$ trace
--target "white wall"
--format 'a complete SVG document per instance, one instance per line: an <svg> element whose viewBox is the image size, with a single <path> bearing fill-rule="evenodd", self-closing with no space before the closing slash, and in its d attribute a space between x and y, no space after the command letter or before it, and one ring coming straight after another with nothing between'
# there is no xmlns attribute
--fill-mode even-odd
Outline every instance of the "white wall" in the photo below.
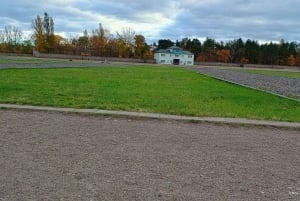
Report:
<svg viewBox="0 0 300 201"><path fill-rule="evenodd" d="M156 61L156 63L161 64L173 64L173 60L175 59L179 59L180 61L179 65L194 65L194 55L183 54L179 54L161 53L155 53L154 57Z"/></svg>

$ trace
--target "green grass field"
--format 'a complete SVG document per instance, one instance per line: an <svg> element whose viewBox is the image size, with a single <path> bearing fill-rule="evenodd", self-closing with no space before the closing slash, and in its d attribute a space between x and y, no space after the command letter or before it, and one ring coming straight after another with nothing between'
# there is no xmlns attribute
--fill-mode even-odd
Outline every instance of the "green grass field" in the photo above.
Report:
<svg viewBox="0 0 300 201"><path fill-rule="evenodd" d="M263 70L247 69L235 69L235 70L243 72L247 72L257 74L267 75L278 76L292 78L300 78L300 72L293 72L273 70Z"/></svg>
<svg viewBox="0 0 300 201"><path fill-rule="evenodd" d="M37 105L82 108L92 108L135 111L152 112L183 115L219 117L240 117L244 118L300 122L300 103L257 91L237 86L213 79L182 68L150 66L118 67L116 66L112 67L86 68L42 69L6 69L0 70L0 103L7 103L26 104Z"/></svg>

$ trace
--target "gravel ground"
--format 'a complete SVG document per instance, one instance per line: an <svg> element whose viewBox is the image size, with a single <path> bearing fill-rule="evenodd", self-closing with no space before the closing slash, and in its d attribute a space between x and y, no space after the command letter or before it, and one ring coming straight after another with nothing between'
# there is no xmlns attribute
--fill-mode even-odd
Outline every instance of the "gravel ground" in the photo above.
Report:
<svg viewBox="0 0 300 201"><path fill-rule="evenodd" d="M128 200L150 201L217 200L287 200L300 200L300 131L270 128L250 127L244 127L187 122L135 119L48 112L0 110L0 201L23 200L64 200L103 201L113 200L117 201Z"/></svg>
<svg viewBox="0 0 300 201"><path fill-rule="evenodd" d="M204 74L234 82L252 87L272 92L278 94L290 97L294 97L300 100L300 78L290 78L277 76L263 75L237 71L228 69L221 69L213 67L204 67L202 68L197 68L196 70L201 73Z"/></svg>

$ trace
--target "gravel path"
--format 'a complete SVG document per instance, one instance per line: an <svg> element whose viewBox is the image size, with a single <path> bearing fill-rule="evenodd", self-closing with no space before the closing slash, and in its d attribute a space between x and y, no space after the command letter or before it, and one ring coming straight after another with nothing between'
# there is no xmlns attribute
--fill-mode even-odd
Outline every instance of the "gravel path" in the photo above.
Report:
<svg viewBox="0 0 300 201"><path fill-rule="evenodd" d="M290 78L277 76L265 75L256 74L227 69L222 69L211 67L204 67L202 68L193 68L201 73L209 75L215 77L230 81L245 85L256 88L272 92L278 94L290 97L294 97L300 100L300 78Z"/></svg>
<svg viewBox="0 0 300 201"><path fill-rule="evenodd" d="M298 130L285 130L270 128L244 127L208 124L201 124L173 121L145 120L99 116L90 116L51 112L44 112L0 110L0 201L23 200L62 200L105 201L114 200L118 201L133 200L153 201L210 200L291 200L300 200L300 135Z"/></svg>

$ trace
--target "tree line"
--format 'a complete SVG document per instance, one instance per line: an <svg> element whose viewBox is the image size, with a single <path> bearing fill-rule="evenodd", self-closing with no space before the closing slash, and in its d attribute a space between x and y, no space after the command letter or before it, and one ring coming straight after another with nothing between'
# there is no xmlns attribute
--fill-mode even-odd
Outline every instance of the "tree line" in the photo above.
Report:
<svg viewBox="0 0 300 201"><path fill-rule="evenodd" d="M168 39L163 39L158 41L157 48L160 49L164 49L172 45L176 45L195 54L195 60L198 62L212 62L237 63L244 64L248 63L253 64L279 65L300 66L300 44L295 42L287 42L282 39L279 43L275 43L271 42L269 43L259 44L258 41L247 39L249 40L243 41L241 38L226 42L219 42L211 38L207 38L202 42L197 39L184 38L182 40L174 42Z"/></svg>
<svg viewBox="0 0 300 201"><path fill-rule="evenodd" d="M3 30L0 30L0 52L5 53L17 53L32 54L33 45L32 44L31 40L24 40L23 35L23 33L19 27L13 26L7 25L9 26L5 26Z"/></svg>
<svg viewBox="0 0 300 201"><path fill-rule="evenodd" d="M53 18L45 12L43 17L38 15L32 22L33 33L30 39L25 40L22 32L20 28L12 26L5 26L3 30L0 30L0 52L27 53L31 54L34 49L42 53L53 53L73 55L112 57L131 58L152 59L155 51L159 49L165 49L173 45L175 45L193 53L197 62L214 62L237 63L244 64L248 63L255 64L280 65L300 66L300 44L295 42L288 42L282 39L278 44L273 42L261 44L257 41L249 39L245 41L240 38L225 42L207 38L202 42L196 38L184 38L174 42L169 39L162 39L155 43L148 45L144 36L140 34L136 34L131 28L123 28L122 32L117 32L116 35L111 34L109 30L105 29L101 24L92 31L84 30L82 36L63 38L62 36L55 34Z"/></svg>

